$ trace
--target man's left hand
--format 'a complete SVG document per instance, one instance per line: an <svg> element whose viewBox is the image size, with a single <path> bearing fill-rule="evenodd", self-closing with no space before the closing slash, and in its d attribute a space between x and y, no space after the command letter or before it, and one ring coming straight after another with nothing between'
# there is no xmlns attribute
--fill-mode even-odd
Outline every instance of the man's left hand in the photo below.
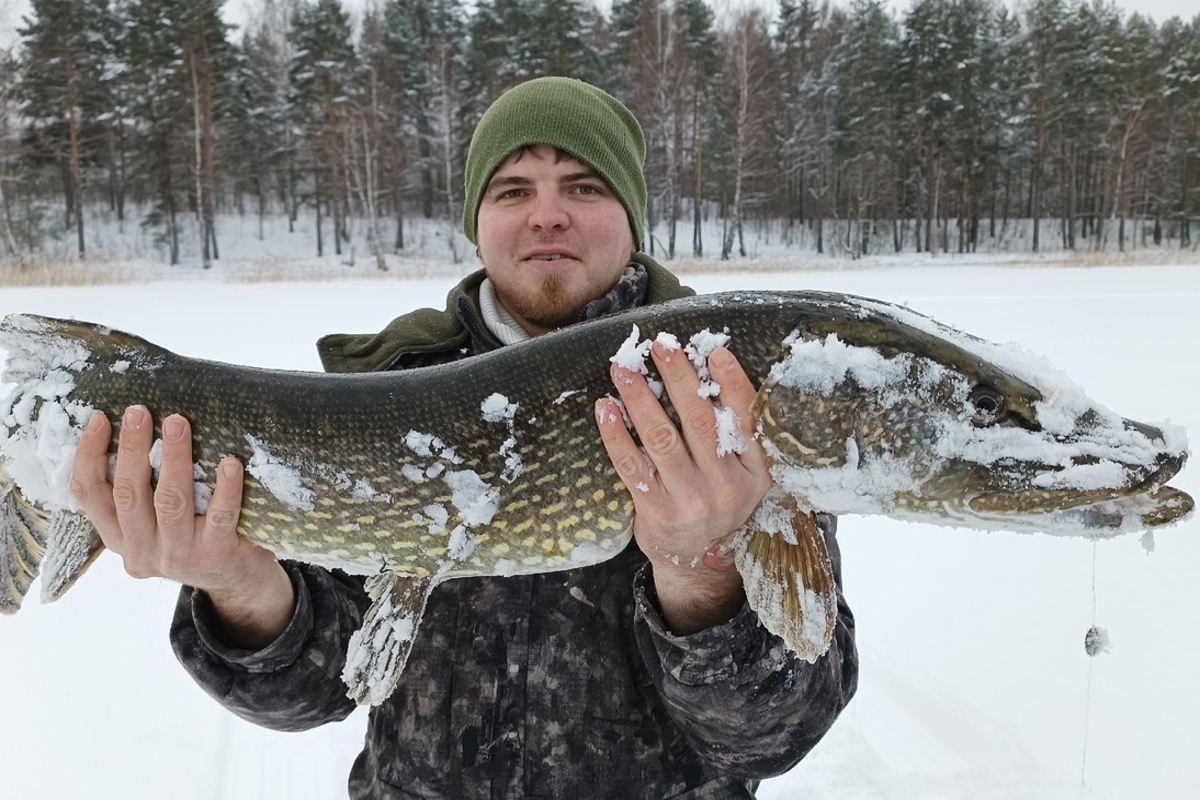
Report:
<svg viewBox="0 0 1200 800"><path fill-rule="evenodd" d="M640 448L623 421L620 407L611 397L599 400L595 409L601 437L617 472L632 494L635 510L633 535L651 563L659 603L667 624L676 635L685 635L729 621L745 602L741 579L734 567L729 549L733 535L749 518L772 484L767 460L756 438L750 410L757 391L734 356L725 348L716 348L707 359L712 379L720 386L720 405L734 413L744 449L718 456L718 416L715 402L700 394L701 379L684 351L655 342L650 352L681 423L677 428L642 375L614 364L611 374L626 411L643 444Z"/></svg>

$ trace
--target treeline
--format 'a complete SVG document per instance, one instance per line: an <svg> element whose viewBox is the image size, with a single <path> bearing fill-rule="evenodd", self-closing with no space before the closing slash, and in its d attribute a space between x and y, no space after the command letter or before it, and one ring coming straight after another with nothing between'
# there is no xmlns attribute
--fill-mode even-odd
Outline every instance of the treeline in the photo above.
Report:
<svg viewBox="0 0 1200 800"><path fill-rule="evenodd" d="M878 0L851 0L848 7L810 0L780 0L772 15L751 4L718 19L705 0L615 0L606 15L588 0L477 0L382 0L354 21L337 0L266 0L236 38L219 16L220 0L33 0L15 49L0 55L0 253L34 252L49 234L68 230L86 254L88 208L151 228L173 264L181 259L181 226L198 226L205 265L220 256L219 214L316 216L317 252L340 251L353 226L363 226L376 256L405 249L406 220L418 216L456 222L461 210L461 169L473 125L502 91L533 76L571 75L604 87L631 106L648 134L652 245L660 255L736 252L747 220L782 219L820 250L862 254L884 242L893 249L973 251L1015 218L1032 221L1031 248L1125 247L1132 237L1190 247L1200 207L1200 19L1157 22L1097 0L1031 0L1019 14L992 0L918 0L898 19ZM700 235L705 215L720 215L722 241L707 244Z"/></svg>

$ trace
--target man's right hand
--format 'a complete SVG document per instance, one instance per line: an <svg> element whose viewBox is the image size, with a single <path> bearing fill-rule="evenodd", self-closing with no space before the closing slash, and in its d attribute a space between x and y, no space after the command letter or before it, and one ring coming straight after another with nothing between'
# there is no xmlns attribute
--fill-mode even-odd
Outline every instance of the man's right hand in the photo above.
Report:
<svg viewBox="0 0 1200 800"><path fill-rule="evenodd" d="M222 622L222 637L228 645L257 651L272 642L285 629L292 616L295 596L289 576L273 555L237 533L243 486L243 465L231 456L220 461L215 491L205 515L195 515L191 429L186 419L176 414L163 419L162 463L156 489L151 486L152 469L149 456L153 443L153 423L148 409L134 405L125 411L119 435L117 460L111 484L108 479L111 426L104 414L94 413L82 435L73 465L72 492L108 548L122 557L126 571L135 578L164 577L205 591Z"/></svg>

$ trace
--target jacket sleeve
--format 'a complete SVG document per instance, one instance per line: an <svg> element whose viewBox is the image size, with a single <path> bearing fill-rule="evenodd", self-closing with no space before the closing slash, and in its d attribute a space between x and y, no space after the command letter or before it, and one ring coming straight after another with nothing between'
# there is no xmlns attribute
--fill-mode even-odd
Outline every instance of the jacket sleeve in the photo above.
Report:
<svg viewBox="0 0 1200 800"><path fill-rule="evenodd" d="M228 647L217 633L215 613L206 594L187 586L181 590L170 632L172 647L183 667L203 689L225 707L250 722L281 731L301 731L346 718L355 708L341 677L349 640L360 624L369 601L360 578L304 564L284 562L296 592L296 608L287 629L272 643L258 652Z"/></svg>
<svg viewBox="0 0 1200 800"><path fill-rule="evenodd" d="M838 585L838 620L829 650L812 665L802 660L759 623L757 615L746 606L729 623L683 637L673 635L665 627L654 596L649 564L635 577L636 633L642 655L669 714L695 750L709 764L729 775L756 780L784 773L801 760L825 734L856 691L858 668L853 616L841 590L840 552L835 539L836 519L822 514L820 518Z"/></svg>

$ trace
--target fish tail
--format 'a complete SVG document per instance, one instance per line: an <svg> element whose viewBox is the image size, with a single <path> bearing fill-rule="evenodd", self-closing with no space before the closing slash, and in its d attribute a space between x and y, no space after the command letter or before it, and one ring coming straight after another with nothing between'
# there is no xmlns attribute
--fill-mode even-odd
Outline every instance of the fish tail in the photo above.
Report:
<svg viewBox="0 0 1200 800"><path fill-rule="evenodd" d="M1 460L0 463L0 613L13 614L18 611L32 583L38 575L45 552L48 529L46 513L25 501Z"/></svg>
<svg viewBox="0 0 1200 800"><path fill-rule="evenodd" d="M104 547L96 531L84 515L66 510L47 511L28 501L0 461L0 613L15 614L20 608L34 580L41 576L41 602L53 602L66 592L91 565Z"/></svg>
<svg viewBox="0 0 1200 800"><path fill-rule="evenodd" d="M42 378L58 368L77 373L84 368L93 356L102 363L110 364L119 360L151 359L171 355L170 351L136 336L97 324L25 314L9 314L0 321L0 346L9 352L4 374L8 382L18 383Z"/></svg>
<svg viewBox="0 0 1200 800"><path fill-rule="evenodd" d="M0 403L0 613L16 613L35 579L41 576L43 602L56 600L85 572L104 546L88 519L77 511L67 489L77 437L92 409L75 397L76 379L87 370L120 370L119 364L148 363L170 353L141 339L87 323L16 314L0 319L0 347L7 351L1 382L16 386Z"/></svg>

